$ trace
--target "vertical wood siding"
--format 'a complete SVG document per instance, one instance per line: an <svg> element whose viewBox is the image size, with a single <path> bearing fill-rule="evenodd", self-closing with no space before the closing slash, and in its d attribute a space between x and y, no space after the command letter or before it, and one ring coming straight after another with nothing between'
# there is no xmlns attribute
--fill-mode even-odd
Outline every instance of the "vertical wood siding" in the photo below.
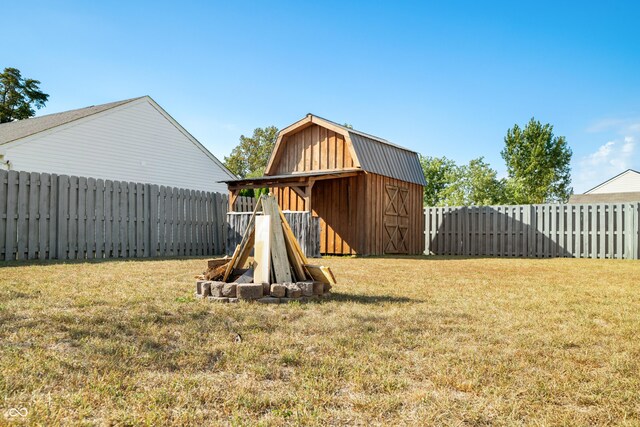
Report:
<svg viewBox="0 0 640 427"><path fill-rule="evenodd" d="M381 255L389 252L385 232L385 213L387 208L386 191L387 185L405 189L408 195L406 204L408 225L406 240L406 251L392 253L423 254L424 214L422 204L422 186L375 174L361 173L356 176L344 178L321 180L316 182L312 190L312 214L320 218L320 250L322 254L358 255ZM271 188L283 210L304 210L304 201L291 188Z"/></svg>
<svg viewBox="0 0 640 427"><path fill-rule="evenodd" d="M425 245L427 254L450 255L515 257L564 257L636 259L640 258L640 202L627 203L587 204L564 204L464 207L435 207L425 209Z"/></svg>
<svg viewBox="0 0 640 427"><path fill-rule="evenodd" d="M0 260L51 259L136 258L163 256L193 256L223 254L226 240L226 217L228 202L227 195L162 186L44 173L34 173L0 170ZM239 209L252 210L254 201L249 198L239 198L238 205Z"/></svg>
<svg viewBox="0 0 640 427"><path fill-rule="evenodd" d="M320 250L322 254L338 254L381 255L386 253L403 254L422 254L424 249L423 186L373 173L363 172L355 176L343 178L318 180L314 184L311 195L312 214L320 219ZM328 170L352 169L354 165L350 147L343 136L323 127L314 124L284 138L274 161L274 174ZM270 188L283 210L301 211L306 209L304 199L291 188ZM396 206L397 200L389 196L388 187L396 189L390 194L402 194L404 204ZM396 208L402 208L402 213L397 212ZM404 237L398 238L400 232Z"/></svg>
<svg viewBox="0 0 640 427"><path fill-rule="evenodd" d="M283 139L274 170L276 174L282 174L294 172L301 172L354 168L354 163L348 145L343 135L337 133L314 124Z"/></svg>
<svg viewBox="0 0 640 427"><path fill-rule="evenodd" d="M304 199L297 194L294 190L288 187L275 187L270 189L270 191L274 196L278 202L279 206L284 210L297 211L305 211L305 203Z"/></svg>

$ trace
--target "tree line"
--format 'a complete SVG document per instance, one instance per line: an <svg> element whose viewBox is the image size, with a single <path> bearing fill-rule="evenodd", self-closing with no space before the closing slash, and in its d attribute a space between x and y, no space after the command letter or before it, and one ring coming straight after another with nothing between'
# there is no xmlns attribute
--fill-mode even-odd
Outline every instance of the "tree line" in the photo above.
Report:
<svg viewBox="0 0 640 427"><path fill-rule="evenodd" d="M544 124L532 118L522 129L516 124L508 130L504 139L504 147L501 153L507 168L507 177L498 179L498 173L481 157L473 159L466 164L459 165L453 160L443 157L435 157L420 155L420 161L427 183L424 189L424 205L429 206L456 206L514 204L530 204L554 202L566 202L571 193L570 162L572 153L564 136L554 136L552 124ZM258 177L263 175L277 137L278 130L274 125L264 128L256 128L250 137L242 135L239 143L223 161L230 171L242 178ZM258 195L261 191L243 190L242 195Z"/></svg>
<svg viewBox="0 0 640 427"><path fill-rule="evenodd" d="M424 190L424 202L426 206L460 206L510 204L531 204L555 202L566 202L571 194L570 162L572 153L564 136L554 136L552 124L543 124L533 118L522 129L516 124L508 130L504 139L504 147L501 153L507 169L507 178L498 178L497 172L481 157L474 159L463 165L457 165L453 160L443 157L420 156L420 160L427 184Z"/></svg>
<svg viewBox="0 0 640 427"><path fill-rule="evenodd" d="M564 136L554 136L552 124L543 124L533 118L521 129L517 124L507 130L501 155L507 168L507 177L498 178L498 173L481 157L473 159L466 164L459 165L454 161L445 157L420 156L420 161L427 183L424 189L424 202L426 206L455 206L510 204L531 204L553 202L566 202L572 192L570 172L571 151ZM23 77L17 68L5 68L0 75L0 124L28 118L35 115L35 110L44 107L50 96L39 89L40 81ZM274 125L263 128L256 128L251 137L241 135L239 143L224 160L225 166L240 178L258 177L263 175L277 137L278 130ZM257 196L267 190L245 190L240 194Z"/></svg>

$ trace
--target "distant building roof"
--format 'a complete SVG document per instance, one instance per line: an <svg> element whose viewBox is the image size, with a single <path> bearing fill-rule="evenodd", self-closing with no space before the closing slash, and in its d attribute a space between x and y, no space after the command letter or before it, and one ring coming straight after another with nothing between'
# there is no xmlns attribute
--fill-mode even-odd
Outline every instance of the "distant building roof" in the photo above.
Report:
<svg viewBox="0 0 640 427"><path fill-rule="evenodd" d="M237 178L225 165L183 127L149 96L142 96L133 98L51 114L0 124L0 146L4 149L3 145L9 144L29 137L86 118L96 116L107 111L133 103L147 101L188 139L220 168L229 178L233 179Z"/></svg>
<svg viewBox="0 0 640 427"><path fill-rule="evenodd" d="M138 97L125 100L98 105L46 115L0 124L0 145L4 144L36 134L76 120L102 112L139 99L144 97Z"/></svg>
<svg viewBox="0 0 640 427"><path fill-rule="evenodd" d="M572 204L591 203L613 203L636 202L640 202L640 192L621 192L617 193L602 193L580 194L575 194L570 196L568 203Z"/></svg>
<svg viewBox="0 0 640 427"><path fill-rule="evenodd" d="M588 190L583 194L621 192L640 192L640 172L631 169L627 169L619 174Z"/></svg>
<svg viewBox="0 0 640 427"><path fill-rule="evenodd" d="M640 172L630 169L628 169L590 189L583 194L574 194L570 196L569 203L609 203L632 202L640 201Z"/></svg>

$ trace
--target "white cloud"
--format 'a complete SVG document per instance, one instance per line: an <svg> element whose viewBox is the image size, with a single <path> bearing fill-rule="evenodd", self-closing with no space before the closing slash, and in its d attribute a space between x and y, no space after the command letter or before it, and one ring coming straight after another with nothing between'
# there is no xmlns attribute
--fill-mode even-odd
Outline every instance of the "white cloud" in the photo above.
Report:
<svg viewBox="0 0 640 427"><path fill-rule="evenodd" d="M630 155L634 152L635 148L635 140L633 137L629 136L624 138L624 143L622 147L622 152L625 154Z"/></svg>
<svg viewBox="0 0 640 427"><path fill-rule="evenodd" d="M578 162L577 172L574 176L574 189L576 193L581 193L618 174L627 169L631 168L634 160L635 148L635 140L633 136L628 136L620 140L615 140L609 141L602 145L594 152L580 159Z"/></svg>
<svg viewBox="0 0 640 427"><path fill-rule="evenodd" d="M599 149L594 153L589 155L586 162L592 165L598 165L604 163L606 163L615 145L615 141L610 141L605 144L599 147Z"/></svg>
<svg viewBox="0 0 640 427"><path fill-rule="evenodd" d="M640 169L640 154L636 148L637 142L640 137L640 118L607 118L593 123L585 130L590 133L602 133L602 138L607 142L601 145L594 151L574 160L573 165L572 181L575 193L582 193L629 168Z"/></svg>

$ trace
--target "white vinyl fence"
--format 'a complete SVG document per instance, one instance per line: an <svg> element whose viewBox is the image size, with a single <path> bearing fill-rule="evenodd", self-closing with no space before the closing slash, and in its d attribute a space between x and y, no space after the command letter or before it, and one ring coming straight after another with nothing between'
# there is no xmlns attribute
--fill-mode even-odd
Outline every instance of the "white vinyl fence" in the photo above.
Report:
<svg viewBox="0 0 640 427"><path fill-rule="evenodd" d="M425 209L425 253L444 255L520 257L559 257L636 259L640 258L639 233L640 202L627 203L522 205L467 207L434 207Z"/></svg>
<svg viewBox="0 0 640 427"><path fill-rule="evenodd" d="M146 184L42 173L35 173L0 170L0 260L41 259L78 259L213 255L223 253L226 239L226 215L228 208L227 195ZM254 202L242 200L238 204L252 209Z"/></svg>

